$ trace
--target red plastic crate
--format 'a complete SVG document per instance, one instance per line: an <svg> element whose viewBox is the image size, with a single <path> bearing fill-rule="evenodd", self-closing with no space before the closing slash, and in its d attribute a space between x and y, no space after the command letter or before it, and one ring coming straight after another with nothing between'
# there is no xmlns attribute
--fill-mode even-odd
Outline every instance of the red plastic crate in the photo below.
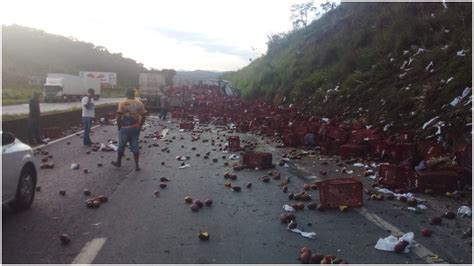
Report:
<svg viewBox="0 0 474 266"><path fill-rule="evenodd" d="M174 119L178 119L182 118L182 114L184 114L180 111L172 111L171 113L171 117Z"/></svg>
<svg viewBox="0 0 474 266"><path fill-rule="evenodd" d="M438 157L444 154L444 150L442 146L435 142L429 141L423 141L417 143L417 153L426 160L427 160L434 157Z"/></svg>
<svg viewBox="0 0 474 266"><path fill-rule="evenodd" d="M320 143L320 154L323 155L335 155L339 154L339 148L341 144L342 143L334 141L332 142L326 142Z"/></svg>
<svg viewBox="0 0 474 266"><path fill-rule="evenodd" d="M180 125L180 129L191 130L195 129L194 128L194 124L191 122L181 122Z"/></svg>
<svg viewBox="0 0 474 266"><path fill-rule="evenodd" d="M249 131L250 127L250 123L246 122L241 122L240 124L239 122L236 128L238 133L239 132L245 133Z"/></svg>
<svg viewBox="0 0 474 266"><path fill-rule="evenodd" d="M379 183L388 187L392 189L410 189L414 187L415 173L410 167L391 164L383 164L379 166L378 175L378 179Z"/></svg>
<svg viewBox="0 0 474 266"><path fill-rule="evenodd" d="M325 137L329 138L333 140L346 141L348 136L348 132L343 129L338 127L327 127L326 130Z"/></svg>
<svg viewBox="0 0 474 266"><path fill-rule="evenodd" d="M433 191L442 193L447 192L451 192L460 188L461 184L463 183L462 176L453 170L441 170L431 171L427 170L416 173L415 187L418 191L422 191L426 189L432 189Z"/></svg>
<svg viewBox="0 0 474 266"><path fill-rule="evenodd" d="M339 153L343 159L346 159L350 157L363 157L367 154L369 149L367 145L359 144L344 144L339 147Z"/></svg>
<svg viewBox="0 0 474 266"><path fill-rule="evenodd" d="M254 168L258 167L260 169L264 169L271 168L272 166L272 155L271 153L261 152L249 151L251 152L246 152L243 156L243 165L250 168Z"/></svg>
<svg viewBox="0 0 474 266"><path fill-rule="evenodd" d="M355 207L359 207L363 205L363 200L362 183L354 178L342 178L338 179L334 179L323 181L319 184L319 188L320 200L322 207L329 208L337 208L340 206Z"/></svg>
<svg viewBox="0 0 474 266"><path fill-rule="evenodd" d="M228 147L229 151L237 151L241 149L240 144L240 140L239 136L230 136L227 138L229 145Z"/></svg>
<svg viewBox="0 0 474 266"><path fill-rule="evenodd" d="M416 157L416 144L414 143L398 143L393 147L391 148L389 152L389 156L396 162L400 162L408 160L410 164L410 165L414 165Z"/></svg>
<svg viewBox="0 0 474 266"><path fill-rule="evenodd" d="M58 127L50 127L48 128L43 128L43 130L45 137L50 138L58 138L62 136L62 129Z"/></svg>

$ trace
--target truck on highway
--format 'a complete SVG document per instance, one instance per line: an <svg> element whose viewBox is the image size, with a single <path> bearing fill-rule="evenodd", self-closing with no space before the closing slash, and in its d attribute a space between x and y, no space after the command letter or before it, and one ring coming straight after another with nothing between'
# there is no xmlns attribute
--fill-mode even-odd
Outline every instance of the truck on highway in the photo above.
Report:
<svg viewBox="0 0 474 266"><path fill-rule="evenodd" d="M62 102L75 101L80 100L83 96L87 94L87 90L91 88L95 90L95 95L94 99L97 100L99 99L101 90L100 84L100 80L83 77L76 76L68 74L60 73L48 73L45 84L43 86L43 96L45 102Z"/></svg>
<svg viewBox="0 0 474 266"><path fill-rule="evenodd" d="M139 78L139 89L140 97L144 103L145 107L150 108L160 108L160 97L165 93L166 80L165 75L161 73L140 73Z"/></svg>

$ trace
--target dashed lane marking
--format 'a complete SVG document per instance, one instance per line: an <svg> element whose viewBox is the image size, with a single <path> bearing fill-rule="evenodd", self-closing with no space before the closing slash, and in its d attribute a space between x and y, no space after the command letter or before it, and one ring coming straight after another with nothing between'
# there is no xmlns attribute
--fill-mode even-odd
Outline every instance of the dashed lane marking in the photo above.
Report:
<svg viewBox="0 0 474 266"><path fill-rule="evenodd" d="M96 238L88 242L87 242L81 251L76 257L73 261L72 264L91 264L94 260L98 253L105 243L106 242L106 238Z"/></svg>

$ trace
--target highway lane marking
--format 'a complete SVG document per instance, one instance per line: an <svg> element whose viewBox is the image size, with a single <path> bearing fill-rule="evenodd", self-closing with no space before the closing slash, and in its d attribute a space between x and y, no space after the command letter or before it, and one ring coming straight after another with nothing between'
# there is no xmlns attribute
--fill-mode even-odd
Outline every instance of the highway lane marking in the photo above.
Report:
<svg viewBox="0 0 474 266"><path fill-rule="evenodd" d="M72 264L91 264L97 255L100 250L106 242L106 238L96 238L92 240L88 242L87 242L81 251L76 257L73 261Z"/></svg>
<svg viewBox="0 0 474 266"><path fill-rule="evenodd" d="M34 150L45 147L52 144L62 141L75 136L76 134L81 133L85 130L81 130L81 131L76 132L67 136L57 139L47 143L48 144L43 144L39 146L34 147L33 150ZM94 128L100 127L100 125L96 125L96 126L91 127L91 129L96 129Z"/></svg>
<svg viewBox="0 0 474 266"><path fill-rule="evenodd" d="M389 230L394 235L403 235L404 233L399 229L383 219L377 215L368 211L364 206L360 208L356 208L355 210L364 217L368 220L381 228L385 230ZM412 248L412 252L416 254L419 257L425 260L426 262L431 264L436 263L440 263L440 261L434 261L432 258L438 257L435 253L425 247L420 243L416 242L417 246Z"/></svg>

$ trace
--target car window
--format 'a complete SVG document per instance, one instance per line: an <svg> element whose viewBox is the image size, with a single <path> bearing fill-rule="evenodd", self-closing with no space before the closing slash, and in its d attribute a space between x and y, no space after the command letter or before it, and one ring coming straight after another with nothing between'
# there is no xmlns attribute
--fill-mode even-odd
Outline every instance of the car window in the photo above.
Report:
<svg viewBox="0 0 474 266"><path fill-rule="evenodd" d="M7 132L3 132L1 133L2 135L2 146L10 144L14 142L15 140L15 136L11 133Z"/></svg>

